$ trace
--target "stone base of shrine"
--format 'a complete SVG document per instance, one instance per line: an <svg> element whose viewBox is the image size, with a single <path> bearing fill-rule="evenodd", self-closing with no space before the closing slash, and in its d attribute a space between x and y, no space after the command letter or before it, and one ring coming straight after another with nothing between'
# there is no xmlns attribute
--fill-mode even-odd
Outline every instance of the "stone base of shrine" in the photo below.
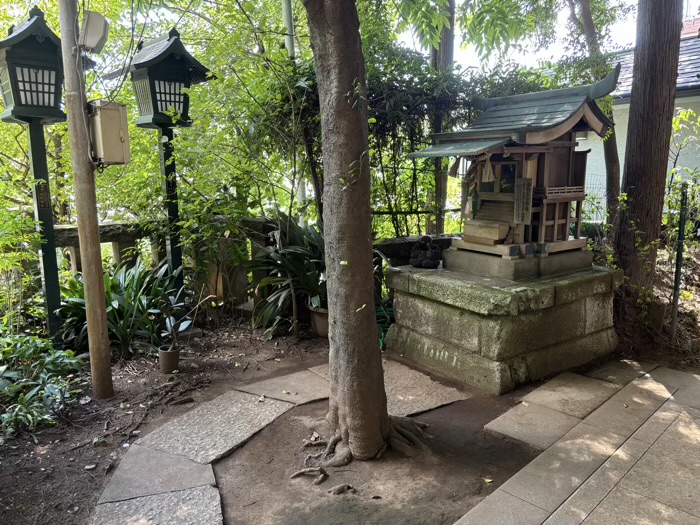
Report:
<svg viewBox="0 0 700 525"><path fill-rule="evenodd" d="M454 246L443 251L443 264L447 269L468 272L490 277L520 281L521 280L567 273L591 268L593 259L593 253L586 249L579 249L572 251L550 254L536 254L523 257L509 257L457 248Z"/></svg>
<svg viewBox="0 0 700 525"><path fill-rule="evenodd" d="M446 269L422 270L406 266L387 274L387 285L394 290L395 321L385 339L387 351L441 375L498 394L506 393L519 385L602 360L614 351L617 345L617 337L613 328L613 292L622 282L622 272L596 267L564 275L519 281L491 278Z"/></svg>

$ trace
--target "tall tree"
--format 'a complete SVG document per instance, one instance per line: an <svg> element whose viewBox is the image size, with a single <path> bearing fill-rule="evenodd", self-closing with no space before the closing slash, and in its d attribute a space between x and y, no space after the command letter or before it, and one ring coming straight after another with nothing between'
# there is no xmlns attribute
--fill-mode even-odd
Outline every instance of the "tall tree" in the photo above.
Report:
<svg viewBox="0 0 700 525"><path fill-rule="evenodd" d="M374 313L373 271L371 231L367 109L364 59L362 54L358 17L354 0L306 0L305 5L308 17L312 49L315 55L321 112L322 146L324 161L324 224L329 312L330 375L331 387L328 420L343 448L337 450L337 457L351 455L358 459L368 459L377 455L389 435L390 425L387 411L377 325Z"/></svg>
<svg viewBox="0 0 700 525"><path fill-rule="evenodd" d="M635 49L633 78L623 184L623 191L627 197L627 204L621 208L619 229L617 239L617 250L620 264L633 286L646 288L650 286L656 259L655 241L659 238L660 233L669 150L669 140L671 136L682 24L683 0L639 0L637 20L637 40Z"/></svg>
<svg viewBox="0 0 700 525"><path fill-rule="evenodd" d="M599 31L594 22L591 6L591 0L567 0L570 10L570 18L572 23L579 28L580 32L584 37L589 58L593 59L594 68L601 71L598 75L594 73L595 79L601 79L608 73L601 47L601 39ZM603 143L606 171L606 207L609 225L617 218L620 189L620 162L615 128L613 126ZM610 108L609 115L614 122L612 108Z"/></svg>
<svg viewBox="0 0 700 525"><path fill-rule="evenodd" d="M445 73L451 70L454 60L455 20L455 14L456 4L455 0L447 0L446 11L447 23L443 23L440 33L439 46L432 48L432 66L438 73ZM435 184L436 212L435 233L445 233L445 207L447 199L448 179L448 173L444 166L442 158L435 158ZM433 133L442 133L444 121L442 112L438 111L433 115Z"/></svg>
<svg viewBox="0 0 700 525"><path fill-rule="evenodd" d="M329 312L329 357L331 392L327 419L334 436L330 439L327 454L334 450L335 454L328 462L334 465L345 464L354 458L362 460L376 457L382 453L388 442L399 444L391 427L401 432L401 426L393 425L388 415L377 327L374 310L370 199L367 105L364 61L359 30L359 22L355 0L305 0L312 49L315 56L321 115L322 143L324 162L324 224Z"/></svg>

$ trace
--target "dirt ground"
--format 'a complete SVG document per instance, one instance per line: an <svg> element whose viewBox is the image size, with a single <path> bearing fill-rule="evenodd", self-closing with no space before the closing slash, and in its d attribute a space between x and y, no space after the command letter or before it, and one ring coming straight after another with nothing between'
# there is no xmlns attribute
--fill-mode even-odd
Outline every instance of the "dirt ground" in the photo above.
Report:
<svg viewBox="0 0 700 525"><path fill-rule="evenodd" d="M0 525L82 525L87 523L108 478L131 442L135 441L141 433L193 407L195 403L212 399L236 385L291 372L327 362L327 341L309 336L298 341L291 337L280 337L271 342L262 340L261 333L251 332L246 321L237 321L191 340L182 351L180 373L166 376L157 372L157 359L141 358L113 365L113 372L116 395L112 400L96 402L83 396L90 396L89 379L85 381L82 397L86 404L76 404L52 427L46 427L32 435L25 435L0 447Z"/></svg>
<svg viewBox="0 0 700 525"><path fill-rule="evenodd" d="M535 457L537 452L523 445L513 443L483 431L483 426L514 404L522 392L497 398L473 392L473 397L417 416L418 420L429 424L428 431L435 437L427 442L430 449L427 454L410 459L391 451L379 461L353 462L346 467L329 469L329 479L315 487L310 476L290 480L291 474L300 468L308 451L300 451L300 444L312 433L309 429L312 420L326 416L328 402L323 401L297 407L284 415L262 431L243 447L215 465L216 480L220 486L226 525L359 525L450 525ZM335 496L327 493L328 488L347 482L357 489L357 493Z"/></svg>

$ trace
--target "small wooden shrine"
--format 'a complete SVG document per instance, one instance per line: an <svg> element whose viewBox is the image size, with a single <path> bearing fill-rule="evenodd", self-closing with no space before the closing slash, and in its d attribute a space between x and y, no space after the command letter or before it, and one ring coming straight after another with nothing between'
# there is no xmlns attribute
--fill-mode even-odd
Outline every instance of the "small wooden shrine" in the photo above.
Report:
<svg viewBox="0 0 700 525"><path fill-rule="evenodd" d="M593 132L604 137L612 124L596 105L595 100L614 91L619 68L594 85L478 101L483 114L466 130L435 135L433 145L413 157L459 157L471 161L467 173L472 189L463 239L453 239L451 247L443 251L442 268L428 269L402 265L387 274L387 286L393 290L395 319L385 338L385 350L440 375L495 393L504 393L520 385L604 359L616 349L618 339L613 324L613 293L622 281L621 271L593 266L593 257L580 233L587 151L576 151L576 133Z"/></svg>
<svg viewBox="0 0 700 525"><path fill-rule="evenodd" d="M603 80L592 85L475 101L475 107L483 111L480 117L465 130L433 135L433 145L424 150L411 154L411 157L456 157L470 160L468 175L470 191L467 207L463 241L453 241L453 249L505 257L509 259L525 258L585 249L587 240L581 237L582 206L584 201L587 151L576 151L578 132L594 132L604 138L612 125L594 101L614 91L619 71L619 66ZM521 278L543 274L531 264L532 269L521 273ZM446 261L448 266L451 256L447 253ZM517 277L509 273L503 277Z"/></svg>

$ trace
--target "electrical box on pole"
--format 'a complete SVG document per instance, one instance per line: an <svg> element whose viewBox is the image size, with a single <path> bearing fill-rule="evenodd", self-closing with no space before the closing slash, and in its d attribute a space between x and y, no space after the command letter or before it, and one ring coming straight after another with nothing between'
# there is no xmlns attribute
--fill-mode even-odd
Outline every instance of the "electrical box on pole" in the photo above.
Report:
<svg viewBox="0 0 700 525"><path fill-rule="evenodd" d="M103 100L98 100L90 103L89 127L92 149L91 154L94 161L101 165L122 165L130 162L129 138L126 106Z"/></svg>

